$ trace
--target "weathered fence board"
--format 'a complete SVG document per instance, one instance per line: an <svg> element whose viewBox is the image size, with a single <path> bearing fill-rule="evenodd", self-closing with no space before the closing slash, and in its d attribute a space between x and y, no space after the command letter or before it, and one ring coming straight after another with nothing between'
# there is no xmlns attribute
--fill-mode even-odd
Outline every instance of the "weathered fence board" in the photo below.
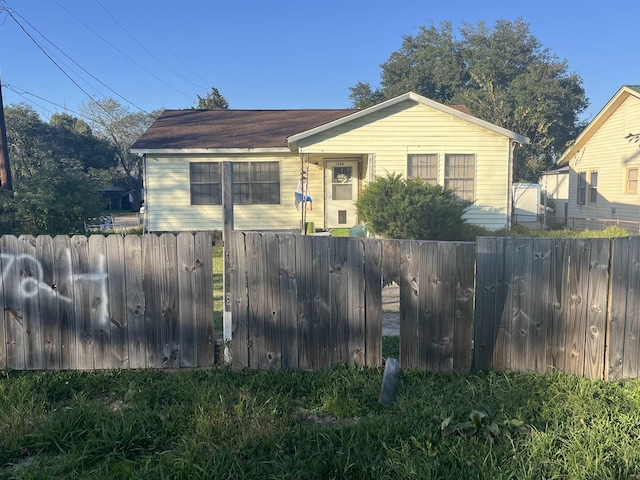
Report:
<svg viewBox="0 0 640 480"><path fill-rule="evenodd" d="M187 366L209 366L214 364L212 294L212 236L209 232L194 235L189 234L136 237L113 235L39 237L25 236L4 236L0 238L0 299L3 314L0 320L0 368L20 369L102 369L182 366L182 354L191 359L197 358L194 338L203 339L202 353L208 357L189 362ZM180 298L178 253L179 249L184 273L199 272L187 281L192 287ZM193 323L189 329L191 342L184 342L179 320L188 316Z"/></svg>
<svg viewBox="0 0 640 480"><path fill-rule="evenodd" d="M353 362L372 365L381 365L381 328L382 249L379 241L368 242L358 239L233 232L230 236L230 261L234 278L233 304L244 307L233 309L234 330L233 365L255 368L266 368L275 366L316 369L335 362ZM239 332L246 332L250 341L245 345ZM246 278L246 289L241 287L239 278Z"/></svg>
<svg viewBox="0 0 640 480"><path fill-rule="evenodd" d="M471 243L463 243L457 245L456 251L455 298L454 318L453 365L454 370L461 372L467 372L471 370L472 364L473 333L474 315L475 245Z"/></svg>

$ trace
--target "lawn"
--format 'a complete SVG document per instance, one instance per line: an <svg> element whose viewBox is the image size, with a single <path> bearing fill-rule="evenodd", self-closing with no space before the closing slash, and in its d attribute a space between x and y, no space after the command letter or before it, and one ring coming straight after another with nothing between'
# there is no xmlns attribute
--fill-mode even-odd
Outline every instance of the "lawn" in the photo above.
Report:
<svg viewBox="0 0 640 480"><path fill-rule="evenodd" d="M609 384L556 373L543 376L513 373L477 372L471 375L402 372L395 403L387 410L377 403L383 370L338 365L316 372L286 370L238 371L223 369L172 372L145 371L16 373L6 371L0 380L0 478L120 479L125 478L274 478L443 479L640 478L640 380Z"/></svg>

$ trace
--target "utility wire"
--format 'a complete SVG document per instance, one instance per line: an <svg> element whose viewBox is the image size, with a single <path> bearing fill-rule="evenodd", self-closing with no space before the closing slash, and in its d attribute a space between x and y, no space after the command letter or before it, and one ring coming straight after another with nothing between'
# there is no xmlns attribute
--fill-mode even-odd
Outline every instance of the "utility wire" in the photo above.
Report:
<svg viewBox="0 0 640 480"><path fill-rule="evenodd" d="M92 78L102 85L117 96L142 112L147 113L146 111L114 90L99 79L88 71L74 60L68 55L59 48L25 18L14 10L14 13L30 26L36 32L46 41L51 45L59 52Z"/></svg>
<svg viewBox="0 0 640 480"><path fill-rule="evenodd" d="M78 88L89 98L96 104L107 113L107 115L111 116L111 113L99 102L90 94L57 63L52 57L37 41L24 27L14 16L9 9L5 10L12 19L19 27L32 41L43 53L74 85Z"/></svg>
<svg viewBox="0 0 640 480"><path fill-rule="evenodd" d="M203 86L208 83L200 77L200 75L188 64L184 61L181 57L164 39L153 27L141 14L133 5L129 0L125 0L129 6L138 16L145 24L156 36L165 46L171 52L181 61L183 65L191 71L202 83L201 85L196 84L191 82L192 84L201 88L207 89L209 87Z"/></svg>
<svg viewBox="0 0 640 480"><path fill-rule="evenodd" d="M65 106L49 100L45 98L5 82L2 82L2 87L5 87L34 104L40 108L50 113L50 114L54 113L49 110L45 107L27 98L27 95L33 97L50 104L62 109L75 115L86 119L91 121L95 121L95 118L91 117L79 112L73 110Z"/></svg>
<svg viewBox="0 0 640 480"><path fill-rule="evenodd" d="M178 77L187 82L197 87L201 87L201 86L184 77L167 65L150 51L127 30L106 8L99 0L95 0L96 2L112 19L132 40L153 58L162 65L168 70Z"/></svg>
<svg viewBox="0 0 640 480"><path fill-rule="evenodd" d="M188 98L192 98L190 96L179 90L162 79L133 59L114 45L111 43L83 21L62 5L57 1L57 0L53 0L57 5L64 10L77 21L116 51L131 62L147 73L151 76L175 91L183 95Z"/></svg>

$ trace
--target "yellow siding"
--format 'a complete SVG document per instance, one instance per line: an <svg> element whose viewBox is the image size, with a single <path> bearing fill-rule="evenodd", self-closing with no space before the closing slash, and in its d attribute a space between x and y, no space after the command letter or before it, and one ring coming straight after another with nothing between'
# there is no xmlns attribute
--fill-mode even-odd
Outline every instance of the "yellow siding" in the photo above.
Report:
<svg viewBox="0 0 640 480"><path fill-rule="evenodd" d="M469 221L493 229L504 228L507 224L508 185L510 139L427 106L407 101L373 113L367 116L322 132L300 141L299 147L301 152L331 157L335 151L345 156L375 153L375 176L383 176L390 172L406 174L407 153L437 153L439 157L439 183L444 184L444 154L474 154L476 158L475 205L467 212ZM365 180L367 168L365 155L363 174Z"/></svg>
<svg viewBox="0 0 640 480"><path fill-rule="evenodd" d="M228 161L235 162L276 161L280 162L281 181L280 187L281 205L235 205L234 210L234 228L241 230L298 230L300 226L301 214L295 209L294 194L300 175L301 162L298 154L270 155L259 154L255 155L201 155L195 156L181 155L147 156L146 169L146 181L147 223L149 231L178 231L221 230L223 226L222 221L222 207L218 205L190 205L190 196L189 161L209 162ZM318 216L315 211L308 217L308 221L314 221L314 216Z"/></svg>
<svg viewBox="0 0 640 480"><path fill-rule="evenodd" d="M571 218L614 219L640 222L640 196L636 193L625 193L626 172L627 168L640 168L640 149L638 144L630 143L624 138L628 133L640 133L640 99L630 96L621 104L605 122L587 141L584 146L574 157L569 159L570 170L568 216ZM577 181L578 172L591 172L598 171L598 197L596 204L577 205Z"/></svg>

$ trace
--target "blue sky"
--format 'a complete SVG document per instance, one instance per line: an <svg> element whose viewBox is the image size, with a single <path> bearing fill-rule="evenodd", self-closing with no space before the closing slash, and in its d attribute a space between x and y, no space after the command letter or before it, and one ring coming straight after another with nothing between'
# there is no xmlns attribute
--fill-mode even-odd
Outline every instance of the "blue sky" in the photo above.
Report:
<svg viewBox="0 0 640 480"><path fill-rule="evenodd" d="M46 56L13 19L0 11L0 71L5 105L27 101L45 117L66 108L78 113L81 104L93 98L114 97L134 110L149 111L160 108L188 108L213 85L228 99L232 109L350 108L349 87L366 80L377 87L381 64L401 46L403 35L418 33L420 26L450 20L456 28L463 22L493 24L497 19L522 19L530 25L531 31L550 52L567 61L570 69L580 75L591 105L583 118L592 119L623 84L640 84L637 0L543 0L535 1L469 0L207 0L0 0L0 9L7 6L24 29L47 51Z"/></svg>

